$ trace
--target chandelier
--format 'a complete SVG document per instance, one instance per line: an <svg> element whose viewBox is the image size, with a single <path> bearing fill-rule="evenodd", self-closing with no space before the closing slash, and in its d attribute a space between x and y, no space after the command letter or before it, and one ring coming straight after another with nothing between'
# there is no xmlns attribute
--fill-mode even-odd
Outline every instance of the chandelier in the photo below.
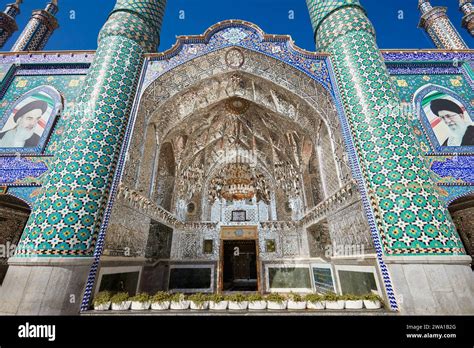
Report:
<svg viewBox="0 0 474 348"><path fill-rule="evenodd" d="M250 166L245 163L233 163L228 165L225 171L224 182L223 186L221 190L221 196L229 201L238 200L243 200L252 199L255 194L254 181L251 174Z"/></svg>

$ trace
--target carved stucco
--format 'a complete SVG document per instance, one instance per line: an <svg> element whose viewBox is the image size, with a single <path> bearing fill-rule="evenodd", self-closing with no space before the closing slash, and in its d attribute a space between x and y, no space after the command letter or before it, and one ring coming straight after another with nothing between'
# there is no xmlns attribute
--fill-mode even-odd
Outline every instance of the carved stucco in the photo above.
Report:
<svg viewBox="0 0 474 348"><path fill-rule="evenodd" d="M241 49L245 56L245 63L238 69L227 66L225 62L226 48L195 59L174 69L160 77L150 85L142 95L135 126L134 138L130 147L124 181L127 185L146 191L148 186L139 180L150 176L153 169L153 151L145 140L151 137L158 140L162 139L179 124L192 115L205 114L206 110L220 101L236 96L254 103L287 119L294 122L311 134L315 143L318 141L318 132L322 121L328 128L328 134L331 140L330 147L337 163L338 182L350 177L348 166L345 160L343 143L337 114L328 92L319 84L302 73L282 62L255 52ZM152 123L156 127L149 127Z"/></svg>

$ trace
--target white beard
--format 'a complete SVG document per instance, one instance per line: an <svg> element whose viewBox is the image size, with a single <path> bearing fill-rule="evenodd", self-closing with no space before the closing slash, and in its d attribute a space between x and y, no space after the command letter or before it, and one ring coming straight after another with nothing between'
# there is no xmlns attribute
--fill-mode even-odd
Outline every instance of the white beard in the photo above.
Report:
<svg viewBox="0 0 474 348"><path fill-rule="evenodd" d="M450 146L460 146L462 142L462 140L465 134L468 127L468 125L466 124L462 124L460 128L462 128L455 131L451 131L451 135L448 139L448 141L447 145Z"/></svg>
<svg viewBox="0 0 474 348"><path fill-rule="evenodd" d="M34 133L34 128L33 130L29 130L22 128L17 128L11 130L6 133L0 141L0 147L24 147L26 140L30 138Z"/></svg>

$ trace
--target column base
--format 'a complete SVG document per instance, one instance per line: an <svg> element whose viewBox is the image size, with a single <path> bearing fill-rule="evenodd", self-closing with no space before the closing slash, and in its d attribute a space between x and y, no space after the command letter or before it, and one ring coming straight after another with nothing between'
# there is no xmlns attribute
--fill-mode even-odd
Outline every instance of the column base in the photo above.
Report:
<svg viewBox="0 0 474 348"><path fill-rule="evenodd" d="M409 257L385 257L384 259L390 273L394 290L399 306L401 314L410 315L447 315L474 314L474 274L470 266L472 258L468 256L419 256L411 256Z"/></svg>
<svg viewBox="0 0 474 348"><path fill-rule="evenodd" d="M75 315L79 314L82 298L93 258L10 258L8 270L0 290L0 315Z"/></svg>

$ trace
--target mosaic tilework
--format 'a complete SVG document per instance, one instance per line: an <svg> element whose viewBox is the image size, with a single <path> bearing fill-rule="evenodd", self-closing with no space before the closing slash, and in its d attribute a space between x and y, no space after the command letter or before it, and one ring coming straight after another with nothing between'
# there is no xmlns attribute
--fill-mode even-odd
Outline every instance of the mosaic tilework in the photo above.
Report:
<svg viewBox="0 0 474 348"><path fill-rule="evenodd" d="M339 84L344 87L341 94L354 141L356 150L367 187L367 191L376 220L385 254L390 255L450 254L455 253L465 253L462 244L441 202L418 150L414 145L414 139L403 116L394 110L401 102L387 72L381 56L371 32L354 30L341 36L334 36L333 41L325 48L333 54L334 69ZM338 16L332 15L323 22L318 30L329 31L336 26L348 26L346 21L334 24L333 20L338 20ZM354 13L363 12L358 8L350 8Z"/></svg>
<svg viewBox="0 0 474 348"><path fill-rule="evenodd" d="M136 42L129 37L136 38L135 34L122 36L122 31L113 32L108 28L117 26L112 23L104 26L105 33L100 36L99 47L74 109L68 126L65 130L53 164L30 217L17 250L17 257L32 255L93 256L98 234L102 222L128 122L144 58L144 48L151 47L156 37L149 37L147 41ZM131 12L117 11L109 18L109 22L120 21L121 27L125 27L125 32L134 33L138 31L136 24L142 25L145 21L126 21ZM137 2L155 11L160 6L155 0Z"/></svg>
<svg viewBox="0 0 474 348"><path fill-rule="evenodd" d="M29 187L9 187L8 192L8 194L15 197L20 199L26 203L31 207L32 207L35 202L36 198L40 192L42 190L38 187L33 186Z"/></svg>
<svg viewBox="0 0 474 348"><path fill-rule="evenodd" d="M474 156L462 156L444 157L439 158L435 157L432 161L431 170L444 179L442 183L446 183L449 181L445 179L451 179L450 182L455 183L469 183L474 185Z"/></svg>
<svg viewBox="0 0 474 348"><path fill-rule="evenodd" d="M9 185L7 186L17 185L34 184L39 185L40 181L39 177L45 173L48 169L46 163L50 158L36 157L27 158L23 157L0 157L0 185Z"/></svg>
<svg viewBox="0 0 474 348"><path fill-rule="evenodd" d="M459 5L460 9L464 15L462 19L462 27L467 29L472 36L474 36L474 4L472 4L471 0L460 0Z"/></svg>
<svg viewBox="0 0 474 348"><path fill-rule="evenodd" d="M474 54L470 53L455 54L451 52L447 54L439 53L402 53L388 53L384 55L388 65L388 69L397 87L402 102L410 102L417 112L407 116L420 149L425 153L425 162L432 172L433 180L437 183L440 196L445 201L445 205L453 200L474 190L473 163L473 150L469 147L440 147L423 112L418 113L416 106L426 94L433 90L440 90L462 102L469 114L474 115L474 96L473 92L474 84L469 74L469 62L474 60ZM410 65L404 64L404 68L397 62L402 59L406 59L425 62ZM453 67L453 61L457 62L458 67ZM445 64L443 61L450 62Z"/></svg>
<svg viewBox="0 0 474 348"><path fill-rule="evenodd" d="M27 68L21 65L17 70L16 74L6 85L4 94L0 104L0 115L6 115L19 98L21 98L38 88L44 88L44 86L52 87L60 93L64 101L64 114L60 116L56 117L56 122L43 134L41 142L46 145L39 147L44 150L33 151L29 149L20 154L17 150L10 152L6 149L2 149L0 159L0 182L10 187L15 186L36 186L41 185L52 159L51 154L55 152L60 138L68 121L69 113L73 105L81 83L84 77L83 75L62 75L63 71L52 65L47 67L43 66L43 75L37 70L26 70L33 75L22 76L22 68Z"/></svg>
<svg viewBox="0 0 474 348"><path fill-rule="evenodd" d="M159 32L155 34L159 35L161 28L166 5L166 0L158 0L154 1L144 0L118 0L114 9L112 13L123 10L126 10L134 13L145 20L151 28L152 28Z"/></svg>
<svg viewBox="0 0 474 348"><path fill-rule="evenodd" d="M418 89L413 97L414 114L411 121L416 136L421 137L416 133L421 132L423 140L421 142L422 145L426 138L430 150L436 153L457 154L474 154L474 146L443 146L436 137L425 111L420 106L423 100L430 92L437 91L441 92L454 98L461 103L469 115L474 116L474 109L468 101L471 100L474 102L474 96L472 92L472 87L462 88L465 83L461 75L450 75L444 78L444 85L450 85L451 88L447 88L440 85L429 83L423 85ZM403 86L398 89L404 89L405 79L397 79L398 84ZM426 152L425 147L423 144L422 149ZM421 128L418 128L418 124L421 124Z"/></svg>
<svg viewBox="0 0 474 348"><path fill-rule="evenodd" d="M324 24L324 30L317 31L316 36L316 41L319 47L324 48L328 46L334 39L334 37L338 37L344 35L349 32L360 31L368 32L375 36L374 28L366 16L363 11L354 11L353 8L345 7L335 12L331 17L331 20ZM341 21L347 24L342 26L340 26Z"/></svg>
<svg viewBox="0 0 474 348"><path fill-rule="evenodd" d="M14 18L14 16L8 14L3 12L0 12L0 47L1 49L15 31L19 29Z"/></svg>
<svg viewBox="0 0 474 348"><path fill-rule="evenodd" d="M114 162L124 130L124 125L130 106L142 58L142 49L135 43L123 37L109 37L97 52L96 59L84 84L81 95L71 117L71 123L64 133L62 142L56 154L57 158L52 166L41 195L27 225L18 249L18 254L23 254L32 249L41 254L85 255L93 252L94 245L93 234L101 217L108 192L108 186L115 167ZM114 58L130 59L130 63L122 67L117 64ZM112 69L107 72L103 68L104 63ZM96 103L88 104L91 98L96 99ZM116 83L117 89L112 88Z"/></svg>
<svg viewBox="0 0 474 348"><path fill-rule="evenodd" d="M446 13L446 8L440 7L434 7L426 10L422 9L422 16L420 22L420 27L424 28L431 38L436 46L441 49L469 49L449 19Z"/></svg>
<svg viewBox="0 0 474 348"><path fill-rule="evenodd" d="M469 195L474 193L474 187L472 186L440 186L441 191L443 200L444 200L446 205L447 205L459 198Z"/></svg>
<svg viewBox="0 0 474 348"><path fill-rule="evenodd" d="M147 87L161 75L186 62L219 49L236 46L256 51L285 62L304 72L323 85L325 89L334 95L329 75L327 57L316 53L303 51L292 43L289 36L281 36L265 35L259 28L248 22L232 21L221 22L220 27L208 30L203 36L179 37L177 46L162 53L157 57L153 57L147 66L145 81L140 91L145 91Z"/></svg>
<svg viewBox="0 0 474 348"><path fill-rule="evenodd" d="M163 19L166 0L153 1L145 0L118 0L117 3L108 20L101 31L99 38L99 42L104 37L111 34L124 36L142 45L146 52L151 52L155 51L156 47L159 43L159 34ZM127 23L126 27L123 23Z"/></svg>
<svg viewBox="0 0 474 348"><path fill-rule="evenodd" d="M33 11L33 16L13 46L11 50L15 52L22 51L38 51L43 49L54 30L59 26L55 16L44 10Z"/></svg>
<svg viewBox="0 0 474 348"><path fill-rule="evenodd" d="M306 0L309 11L314 32L317 32L319 26L325 17L335 10L345 6L360 6L359 0L323 0L325 1L317 0Z"/></svg>

